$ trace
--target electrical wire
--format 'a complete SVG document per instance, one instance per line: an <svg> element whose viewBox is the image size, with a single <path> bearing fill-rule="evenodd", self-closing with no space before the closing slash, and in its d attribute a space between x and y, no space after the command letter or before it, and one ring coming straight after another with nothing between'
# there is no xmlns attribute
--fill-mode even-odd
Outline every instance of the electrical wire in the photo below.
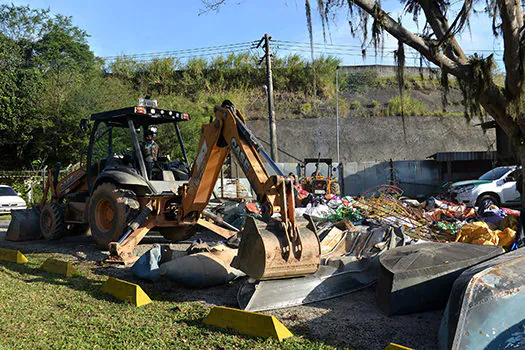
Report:
<svg viewBox="0 0 525 350"><path fill-rule="evenodd" d="M322 43L313 43L314 48L326 48L331 49L329 48L348 49L354 49L358 48L360 50L365 48L363 46L357 45L338 44ZM290 46L301 46L305 47L310 48L310 42L304 42L284 40L271 40L275 43ZM464 52L502 52L505 50L499 49L465 49ZM382 49L392 50L396 50L398 47L385 47Z"/></svg>
<svg viewBox="0 0 525 350"><path fill-rule="evenodd" d="M108 61L112 61L122 57L146 60L155 58L166 57L182 58L198 56L206 56L236 53L242 51L249 51L254 42L242 42L240 43L226 44L207 47L176 50L156 52L129 54L125 54L114 56L106 56L102 58Z"/></svg>
<svg viewBox="0 0 525 350"><path fill-rule="evenodd" d="M259 41L246 41L242 42L205 47L144 53L126 54L101 57L108 63L113 62L120 58L129 58L144 61L161 58L187 59L197 57L204 57L228 55L243 52L249 53L254 58L258 56L256 46ZM328 55L338 57L357 57L362 58L364 49L361 45L321 43L313 43L314 50L317 55ZM304 53L311 54L311 47L309 42L305 42L286 40L272 40L273 48L276 52ZM503 50L499 49L465 49L464 52L468 54L478 53L489 53L493 54L498 62L502 60ZM420 53L408 47L405 54L405 58L417 60L421 57ZM389 54L398 48L390 47L384 47L380 49L384 58L384 50Z"/></svg>

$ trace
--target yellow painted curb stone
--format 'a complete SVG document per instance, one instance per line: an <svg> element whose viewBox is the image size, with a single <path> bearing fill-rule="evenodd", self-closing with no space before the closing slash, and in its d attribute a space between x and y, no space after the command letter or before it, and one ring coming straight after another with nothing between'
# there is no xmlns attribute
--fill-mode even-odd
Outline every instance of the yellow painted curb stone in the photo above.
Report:
<svg viewBox="0 0 525 350"><path fill-rule="evenodd" d="M0 260L18 263L19 264L27 263L29 261L28 260L20 251L11 249L0 248Z"/></svg>
<svg viewBox="0 0 525 350"><path fill-rule="evenodd" d="M45 271L59 274L63 275L67 277L72 277L79 274L74 267L70 262L63 261L51 258L48 258L40 267L40 269Z"/></svg>
<svg viewBox="0 0 525 350"><path fill-rule="evenodd" d="M260 313L251 312L220 306L218 306L213 308L204 320L205 324L216 326L222 328L230 328L242 334L253 336L266 338L271 337L281 342L282 340L293 336L293 334L278 320L273 316Z"/></svg>
<svg viewBox="0 0 525 350"><path fill-rule="evenodd" d="M110 276L102 286L100 290L101 292L109 294L123 301L128 302L138 307L151 303L151 299L149 297L142 289L139 285L111 277Z"/></svg>
<svg viewBox="0 0 525 350"><path fill-rule="evenodd" d="M384 350L412 350L414 349L405 346L394 343L390 343Z"/></svg>

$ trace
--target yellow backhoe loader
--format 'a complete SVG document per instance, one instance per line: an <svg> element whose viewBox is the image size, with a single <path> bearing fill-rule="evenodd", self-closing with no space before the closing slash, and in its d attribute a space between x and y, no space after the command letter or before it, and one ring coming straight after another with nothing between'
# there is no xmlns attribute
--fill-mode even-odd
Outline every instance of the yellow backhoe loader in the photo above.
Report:
<svg viewBox="0 0 525 350"><path fill-rule="evenodd" d="M263 209L264 223L249 217L242 232L238 255L232 264L254 279L264 280L307 275L317 271L320 261L320 245L317 235L296 222L292 183L271 159L246 127L244 116L228 101L214 108L214 114L209 123L202 126L198 152L188 179L176 179L174 170L158 164L149 179L137 134L160 124L174 123L182 150L185 156L184 146L177 123L189 119L189 115L174 111L159 109L154 105L142 105L91 115L93 123L84 177L86 186L76 193L70 193L82 215L77 216L76 224L87 223L98 246L109 248L110 256L106 261L129 264L137 260L132 251L150 230L156 229L172 242L187 239L197 230L199 225L209 228L225 237L231 236L234 232L220 227L201 218L209 215L205 208L209 202L226 156L231 150L251 184ZM124 134L131 135L131 142L128 148ZM51 220L63 220L64 216L54 215ZM47 222L50 227L59 226L60 222Z"/></svg>

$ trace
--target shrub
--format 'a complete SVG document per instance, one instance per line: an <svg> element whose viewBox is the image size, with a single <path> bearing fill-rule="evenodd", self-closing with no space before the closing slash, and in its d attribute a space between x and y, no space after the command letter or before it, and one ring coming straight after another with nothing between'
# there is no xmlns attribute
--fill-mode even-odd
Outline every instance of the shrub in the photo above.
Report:
<svg viewBox="0 0 525 350"><path fill-rule="evenodd" d="M304 115L307 115L311 113L312 111L312 105L308 102L304 102L306 103L301 104L300 109L300 113Z"/></svg>
<svg viewBox="0 0 525 350"><path fill-rule="evenodd" d="M341 89L345 91L356 92L363 92L367 90L367 89L376 85L378 80L378 72L373 70L367 70L369 69L345 75L341 80Z"/></svg>
<svg viewBox="0 0 525 350"><path fill-rule="evenodd" d="M352 101L350 106L352 110L359 110L361 108L361 104L360 101L355 100L353 101Z"/></svg>
<svg viewBox="0 0 525 350"><path fill-rule="evenodd" d="M399 95L394 97L389 100L388 105L386 111L388 115L402 115L403 111L405 115L423 115L427 113L427 105L417 100L412 99L409 94L404 94L402 99Z"/></svg>

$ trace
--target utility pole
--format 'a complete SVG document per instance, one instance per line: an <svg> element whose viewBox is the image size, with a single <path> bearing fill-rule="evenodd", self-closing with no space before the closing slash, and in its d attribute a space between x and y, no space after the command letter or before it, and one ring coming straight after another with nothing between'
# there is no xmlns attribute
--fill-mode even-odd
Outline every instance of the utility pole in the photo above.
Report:
<svg viewBox="0 0 525 350"><path fill-rule="evenodd" d="M269 132L270 140L270 153L271 157L274 162L278 162L278 151L277 142L276 127L274 107L273 90L273 85L271 65L271 58L272 56L270 48L270 43L271 37L266 33L261 39L257 45L258 49L264 41L263 48L265 50L265 54L258 63L260 64L266 58L267 78L267 85L266 87L268 103Z"/></svg>
<svg viewBox="0 0 525 350"><path fill-rule="evenodd" d="M339 92L338 79L338 72L340 67L338 66L337 65L336 72L336 139L337 155L337 159L338 165L340 162L340 149L339 130L339 109L338 96Z"/></svg>

